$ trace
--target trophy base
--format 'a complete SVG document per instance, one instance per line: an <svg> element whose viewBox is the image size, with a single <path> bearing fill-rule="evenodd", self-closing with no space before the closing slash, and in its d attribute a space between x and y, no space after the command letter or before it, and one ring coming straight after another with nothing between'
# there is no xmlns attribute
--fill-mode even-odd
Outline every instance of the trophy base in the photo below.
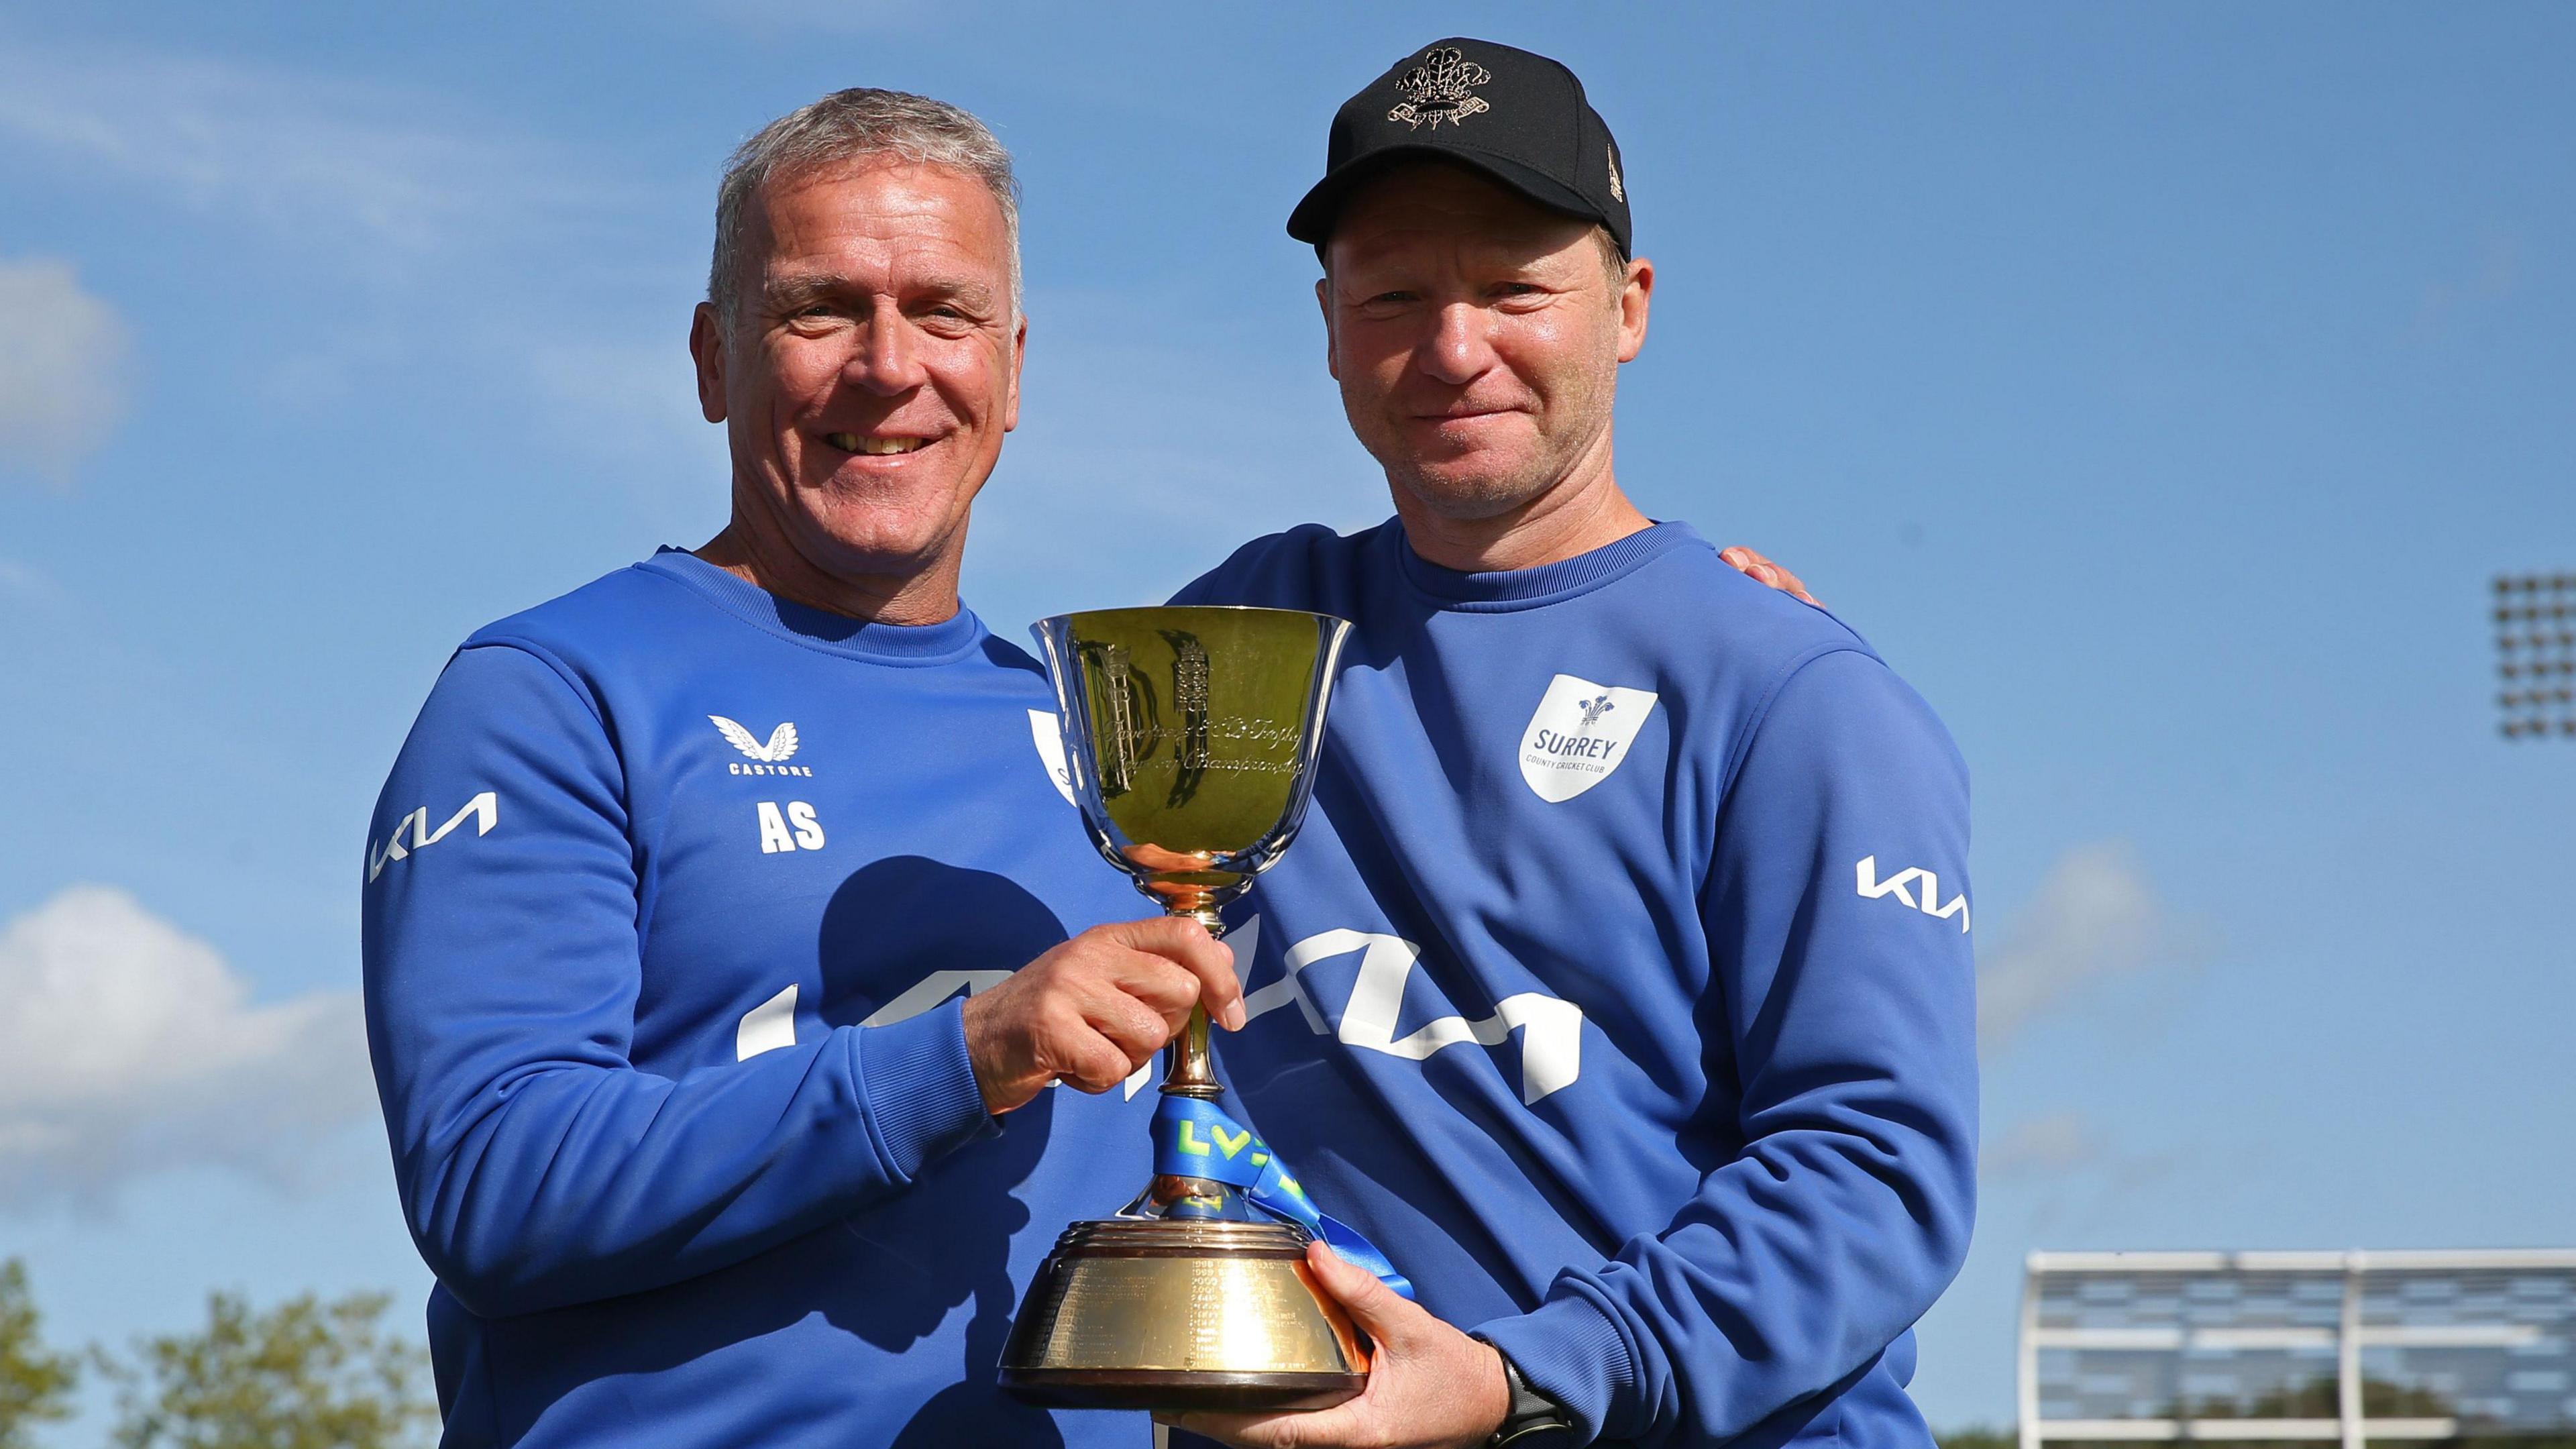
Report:
<svg viewBox="0 0 2576 1449"><path fill-rule="evenodd" d="M1304 1262L1305 1234L1282 1222L1122 1218L1076 1223L1067 1228L1028 1291L1003 1356L998 1384L1015 1398L1047 1406L1262 1413L1328 1407L1356 1396L1365 1387L1368 1358L1346 1314L1320 1292Z"/></svg>
<svg viewBox="0 0 2576 1449"><path fill-rule="evenodd" d="M1365 1374L1230 1373L1175 1371L1004 1370L999 1375L1000 1386L1016 1400L1045 1407L1141 1410L1169 1412L1268 1413L1330 1408L1354 1397L1366 1386Z"/></svg>

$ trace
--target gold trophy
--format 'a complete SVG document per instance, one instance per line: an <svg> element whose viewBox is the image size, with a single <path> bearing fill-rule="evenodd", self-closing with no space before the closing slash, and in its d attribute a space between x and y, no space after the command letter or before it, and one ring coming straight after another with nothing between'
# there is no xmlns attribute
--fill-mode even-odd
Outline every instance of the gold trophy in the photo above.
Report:
<svg viewBox="0 0 2576 1449"><path fill-rule="evenodd" d="M1222 932L1218 911L1279 857L1296 834L1309 798L1337 656L1350 626L1339 618L1293 610L1159 606L1061 615L1034 626L1055 678L1072 789L1099 850L1166 910ZM1208 1179L1160 1174L1117 1216L1069 1225L1031 1284L1002 1357L999 1385L1020 1399L1052 1406L1243 1411L1323 1408L1355 1396L1365 1385L1368 1356L1346 1314L1319 1290L1303 1260L1308 1233L1255 1207L1233 1186ZM1174 1045L1162 1093L1215 1102L1205 1009L1195 1009Z"/></svg>

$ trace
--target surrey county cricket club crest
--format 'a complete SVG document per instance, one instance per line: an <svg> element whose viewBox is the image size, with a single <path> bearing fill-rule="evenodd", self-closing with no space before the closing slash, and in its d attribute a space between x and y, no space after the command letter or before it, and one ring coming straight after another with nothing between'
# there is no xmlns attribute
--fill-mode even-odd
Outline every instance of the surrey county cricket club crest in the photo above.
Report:
<svg viewBox="0 0 2576 1449"><path fill-rule="evenodd" d="M1444 122L1455 124L1490 109L1489 104L1469 90L1492 79L1486 68L1467 60L1456 47L1438 47L1425 52L1420 61L1397 79L1404 100L1388 112L1389 121L1401 121L1416 129L1428 124L1435 130Z"/></svg>
<svg viewBox="0 0 2576 1449"><path fill-rule="evenodd" d="M1556 804L1584 793L1617 769L1659 697L1652 691L1601 685L1572 675L1556 674L1535 711L1519 746L1519 762L1524 781L1542 799Z"/></svg>

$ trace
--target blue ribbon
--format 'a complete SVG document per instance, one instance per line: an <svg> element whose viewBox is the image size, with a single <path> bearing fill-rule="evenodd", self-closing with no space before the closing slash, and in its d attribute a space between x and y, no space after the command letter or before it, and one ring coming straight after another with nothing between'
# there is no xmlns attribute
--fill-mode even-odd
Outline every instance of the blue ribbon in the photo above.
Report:
<svg viewBox="0 0 2576 1449"><path fill-rule="evenodd" d="M1153 1117L1154 1170L1157 1174L1211 1180L1237 1187L1254 1206L1298 1226L1333 1249L1341 1258L1369 1271L1408 1301L1416 1296L1408 1279L1362 1234L1317 1209L1300 1184L1268 1144L1216 1104L1180 1095L1165 1095Z"/></svg>

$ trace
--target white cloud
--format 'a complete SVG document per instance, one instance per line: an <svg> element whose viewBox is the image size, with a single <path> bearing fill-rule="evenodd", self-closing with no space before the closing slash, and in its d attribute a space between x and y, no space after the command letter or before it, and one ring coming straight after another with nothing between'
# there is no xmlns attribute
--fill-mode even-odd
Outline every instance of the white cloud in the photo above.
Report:
<svg viewBox="0 0 2576 1449"><path fill-rule="evenodd" d="M2190 933L2161 901L2127 844L2105 841L2068 851L2051 869L2029 903L2002 936L1999 948L1979 961L1978 1033L1981 1052L1990 1055L2002 1050L2028 1021L2103 981L2160 967L2190 964L2199 953Z"/></svg>
<svg viewBox="0 0 2576 1449"><path fill-rule="evenodd" d="M2056 1173L2093 1164L2107 1156L2095 1126L2080 1112L2062 1111L2023 1121L1980 1149L1980 1175L1999 1180Z"/></svg>
<svg viewBox="0 0 2576 1449"><path fill-rule="evenodd" d="M191 210L249 216L298 242L363 240L373 252L413 252L488 233L503 207L559 209L603 194L591 171L530 146L478 134L458 120L452 98L323 76L289 73L194 57L18 48L0 51L0 135L14 138L21 150L101 176L138 184Z"/></svg>
<svg viewBox="0 0 2576 1449"><path fill-rule="evenodd" d="M2109 840L2069 850L2051 868L2026 906L2002 933L2000 947L1979 960L1978 1032L1981 1056L1998 1054L2033 1020L2062 1008L2113 981L2194 966L2204 952L2199 929L2180 918L2161 899L2128 844ZM2083 1111L2058 1110L2023 1119L1984 1143L1979 1154L1981 1179L1996 1183L2053 1183L2031 1223L2033 1231L2060 1222L2074 1207L2061 1189L2066 1181L2100 1184L2097 1201L2145 1189L2174 1169L2179 1157L2122 1151Z"/></svg>
<svg viewBox="0 0 2576 1449"><path fill-rule="evenodd" d="M80 461L102 444L125 409L129 338L126 326L111 304L83 289L71 264L58 260L0 260L0 472L24 471L63 486Z"/></svg>
<svg viewBox="0 0 2576 1449"><path fill-rule="evenodd" d="M4 556L0 556L0 592L22 602L52 608L60 608L68 597L60 584L44 571Z"/></svg>
<svg viewBox="0 0 2576 1449"><path fill-rule="evenodd" d="M0 930L0 1155L0 1206L24 1205L56 1197L90 1198L158 1169L213 1163L291 1178L318 1137L373 1111L360 1002L353 992L316 993L272 1005L251 1005L248 985L212 947L151 914L124 890L75 885Z"/></svg>

